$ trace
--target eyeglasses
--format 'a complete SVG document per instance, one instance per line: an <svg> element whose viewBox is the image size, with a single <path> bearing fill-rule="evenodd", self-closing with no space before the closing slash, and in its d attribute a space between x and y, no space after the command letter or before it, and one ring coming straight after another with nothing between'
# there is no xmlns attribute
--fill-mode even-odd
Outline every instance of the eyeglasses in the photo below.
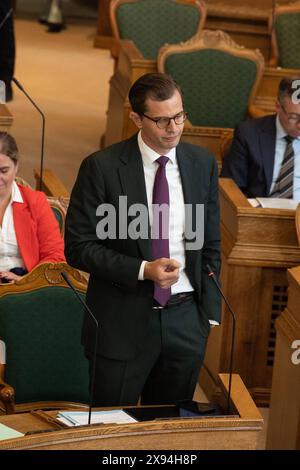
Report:
<svg viewBox="0 0 300 470"><path fill-rule="evenodd" d="M286 115L289 122L295 124L296 124L300 123L300 115L295 113L288 113L282 103L280 103L280 105L282 109Z"/></svg>
<svg viewBox="0 0 300 470"><path fill-rule="evenodd" d="M153 118L143 113L142 114L143 116L152 121L156 123L156 124L159 129L163 129L167 128L170 124L173 119L176 125L180 125L184 123L184 122L187 118L187 112L183 111L172 117L163 117Z"/></svg>

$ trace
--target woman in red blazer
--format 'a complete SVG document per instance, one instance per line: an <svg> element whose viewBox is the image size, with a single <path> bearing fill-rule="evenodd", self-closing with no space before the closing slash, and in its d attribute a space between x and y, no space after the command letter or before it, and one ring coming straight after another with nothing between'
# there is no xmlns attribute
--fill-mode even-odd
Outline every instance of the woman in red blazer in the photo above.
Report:
<svg viewBox="0 0 300 470"><path fill-rule="evenodd" d="M64 252L64 243L60 234L58 223L44 193L15 184L15 179L18 169L19 156L16 143L12 136L4 132L0 132L0 282L12 282L20 278L19 273L27 273L41 262L58 262L65 261Z"/></svg>

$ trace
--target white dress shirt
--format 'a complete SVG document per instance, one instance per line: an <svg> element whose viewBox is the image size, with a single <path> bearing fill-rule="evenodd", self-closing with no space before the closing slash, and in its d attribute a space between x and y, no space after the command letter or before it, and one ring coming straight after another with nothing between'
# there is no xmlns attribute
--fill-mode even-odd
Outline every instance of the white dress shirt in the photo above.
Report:
<svg viewBox="0 0 300 470"><path fill-rule="evenodd" d="M180 175L176 157L176 148L172 148L169 152L164 154L169 160L166 166L166 176L168 181L170 206L169 215L169 245L170 257L179 262L181 266L180 270L180 274L178 282L171 286L171 293L176 294L182 292L190 292L194 290L185 272L185 245L184 241L185 215L184 200ZM161 155L157 153L145 144L141 136L141 132L138 133L138 144L142 156L145 179L148 206L149 210L150 227L152 227L153 218L152 205L152 198L155 175L159 165L156 161ZM146 262L145 260L141 266L139 274L139 280L144 280L144 269Z"/></svg>
<svg viewBox="0 0 300 470"><path fill-rule="evenodd" d="M276 136L275 155L272 182L270 190L270 195L271 195L275 184L278 178L282 164L283 159L287 143L284 137L288 134L286 132L283 128L279 120L278 115L276 118ZM295 138L292 145L294 150L295 155L294 160L294 169L293 192L293 199L300 202L300 138Z"/></svg>
<svg viewBox="0 0 300 470"><path fill-rule="evenodd" d="M23 203L23 199L17 184L13 181L12 189L12 193L10 201L5 211L1 227L0 228L0 271L8 271L13 268L17 267L21 267L25 268L19 249L17 241L16 236L13 217L13 210L12 206L13 202L19 203Z"/></svg>

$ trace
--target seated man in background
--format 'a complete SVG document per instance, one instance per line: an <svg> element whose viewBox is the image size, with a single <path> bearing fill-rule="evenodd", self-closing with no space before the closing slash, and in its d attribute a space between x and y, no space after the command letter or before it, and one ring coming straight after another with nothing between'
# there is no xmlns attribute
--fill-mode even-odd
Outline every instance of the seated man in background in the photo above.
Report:
<svg viewBox="0 0 300 470"><path fill-rule="evenodd" d="M18 170L19 154L15 139L6 132L0 132L0 283L15 282L41 262L65 262L64 251L64 245L57 222L45 195L41 192L19 185L14 181Z"/></svg>
<svg viewBox="0 0 300 470"><path fill-rule="evenodd" d="M265 116L261 118L244 121L236 128L231 148L225 157L221 174L222 177L232 178L248 198L263 197L271 197L292 198L300 201L300 95L299 91L300 77L283 78L279 85L278 95L276 103L276 114Z"/></svg>

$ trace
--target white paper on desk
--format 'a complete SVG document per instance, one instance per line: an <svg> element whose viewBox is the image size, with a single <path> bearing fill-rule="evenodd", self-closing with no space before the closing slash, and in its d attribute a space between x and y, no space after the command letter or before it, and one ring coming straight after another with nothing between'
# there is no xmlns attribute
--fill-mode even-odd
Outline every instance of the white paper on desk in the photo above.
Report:
<svg viewBox="0 0 300 470"><path fill-rule="evenodd" d="M259 201L257 199L253 198L248 198L248 202L254 207L259 207L260 205Z"/></svg>
<svg viewBox="0 0 300 470"><path fill-rule="evenodd" d="M137 422L137 420L130 416L122 410L110 410L108 411L93 411L91 414L91 424L99 423L104 424L125 424ZM74 411L76 412L68 411L63 412L59 412L58 417L59 420L63 420L63 422L69 426L76 426L89 424L88 423L89 412L84 412Z"/></svg>
<svg viewBox="0 0 300 470"><path fill-rule="evenodd" d="M24 435L24 434L17 431L16 430L9 427L0 423L0 440L12 439L13 438L23 437Z"/></svg>
<svg viewBox="0 0 300 470"><path fill-rule="evenodd" d="M296 210L297 206L299 202L293 199L277 198L257 198L257 200L263 208L267 208L282 209Z"/></svg>

